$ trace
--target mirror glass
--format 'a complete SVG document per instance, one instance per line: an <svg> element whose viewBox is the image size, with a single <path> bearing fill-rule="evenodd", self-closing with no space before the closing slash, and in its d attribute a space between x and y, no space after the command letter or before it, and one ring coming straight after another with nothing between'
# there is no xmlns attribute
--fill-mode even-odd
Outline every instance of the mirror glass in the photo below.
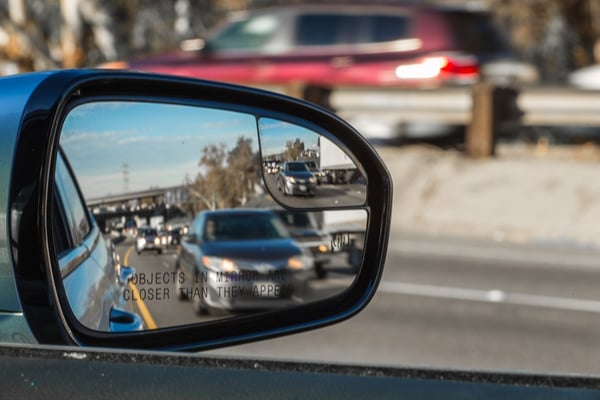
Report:
<svg viewBox="0 0 600 400"><path fill-rule="evenodd" d="M350 287L362 262L367 213L359 207L365 203L366 184L355 165L339 147L314 132L293 124L234 111L185 105L124 101L99 101L78 105L69 112L62 125L59 160L57 168L53 217L53 240L68 302L75 317L87 327L101 331L122 331L168 327L291 307L331 297ZM324 158L325 147L336 154L332 156L344 170L334 171L335 165ZM278 179L286 179L287 191L278 189ZM290 167L290 175L280 174L285 164ZM72 212L79 207L90 212ZM297 168L304 176L295 175ZM334 209L350 206L355 209Z"/></svg>
<svg viewBox="0 0 600 400"><path fill-rule="evenodd" d="M260 118L259 125L262 161L265 185L269 191L279 202L295 208L356 206L365 204L366 199L366 182L356 165L346 153L330 140L304 127L281 121L268 118Z"/></svg>

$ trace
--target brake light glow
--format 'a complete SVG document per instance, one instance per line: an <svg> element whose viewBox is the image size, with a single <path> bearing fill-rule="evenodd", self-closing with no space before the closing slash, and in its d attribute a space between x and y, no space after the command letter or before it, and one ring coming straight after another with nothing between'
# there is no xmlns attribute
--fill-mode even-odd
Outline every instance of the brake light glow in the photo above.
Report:
<svg viewBox="0 0 600 400"><path fill-rule="evenodd" d="M428 57L423 59L419 62L414 64L401 65L396 68L395 72L397 79L408 80L413 80L432 79L444 75L459 79L464 78L476 78L479 73L479 67L476 60L471 57L462 57L453 58L442 56Z"/></svg>
<svg viewBox="0 0 600 400"><path fill-rule="evenodd" d="M479 73L479 67L476 62L471 62L461 63L449 60L446 64L441 70L444 72L450 73L461 76L476 75Z"/></svg>
<svg viewBox="0 0 600 400"><path fill-rule="evenodd" d="M429 57L422 60L422 62L415 64L402 65L397 67L395 71L396 75L399 79L429 79L437 77L440 73L442 69L448 65L448 59L445 57Z"/></svg>

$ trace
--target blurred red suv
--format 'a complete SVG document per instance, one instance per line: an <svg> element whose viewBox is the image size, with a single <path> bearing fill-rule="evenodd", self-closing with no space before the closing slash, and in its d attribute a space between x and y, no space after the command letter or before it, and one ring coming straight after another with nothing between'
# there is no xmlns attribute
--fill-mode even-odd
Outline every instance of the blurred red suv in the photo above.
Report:
<svg viewBox="0 0 600 400"><path fill-rule="evenodd" d="M520 71L510 64L514 60L508 46L486 12L463 9L415 5L325 5L318 4L270 8L232 14L227 22L205 40L200 39L183 42L181 51L130 61L119 66L130 69L180 75L252 85L276 85L296 83L306 88L328 88L341 85L398 86L412 87L437 86L448 84L471 84L479 79L483 66L491 62L499 63L501 74L513 74Z"/></svg>

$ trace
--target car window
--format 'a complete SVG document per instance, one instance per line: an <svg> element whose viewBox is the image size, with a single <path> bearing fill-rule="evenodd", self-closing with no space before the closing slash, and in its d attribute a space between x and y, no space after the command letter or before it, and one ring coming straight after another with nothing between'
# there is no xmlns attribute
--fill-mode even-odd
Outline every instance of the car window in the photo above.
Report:
<svg viewBox="0 0 600 400"><path fill-rule="evenodd" d="M277 211L276 213L286 225L290 227L303 228L313 228L313 224L310 218L308 213L300 212L290 212L281 210L283 211Z"/></svg>
<svg viewBox="0 0 600 400"><path fill-rule="evenodd" d="M253 240L274 239L283 238L288 236L283 227L279 222L274 215L246 214L237 215L233 214L216 215L207 219L204 228L204 239L209 242L214 241Z"/></svg>
<svg viewBox="0 0 600 400"><path fill-rule="evenodd" d="M201 222L200 218L196 218L192 223L192 225L190 229L190 232L195 235L196 235L197 238L202 238L202 234L203 234L200 221Z"/></svg>
<svg viewBox="0 0 600 400"><path fill-rule="evenodd" d="M298 16L296 39L298 46L314 46L373 43L391 41L405 38L409 31L409 18L404 16L372 15L368 16L336 14L310 14Z"/></svg>
<svg viewBox="0 0 600 400"><path fill-rule="evenodd" d="M317 46L347 44L352 44L357 42L357 27L360 22L360 16L332 14L309 14L299 16L297 23L296 41L299 46Z"/></svg>
<svg viewBox="0 0 600 400"><path fill-rule="evenodd" d="M287 170L293 172L300 172L307 171L307 167L305 163L291 163L287 164Z"/></svg>
<svg viewBox="0 0 600 400"><path fill-rule="evenodd" d="M157 233L156 229L150 228L144 228L139 230L139 236L157 235Z"/></svg>
<svg viewBox="0 0 600 400"><path fill-rule="evenodd" d="M55 189L52 218L53 217L52 225L54 240L54 244L56 251L60 258L65 252L69 250L71 245L70 243L65 214L60 201L57 191Z"/></svg>
<svg viewBox="0 0 600 400"><path fill-rule="evenodd" d="M275 15L261 15L234 23L225 29L219 34L210 40L209 44L210 50L243 50L258 49L264 47L269 40L271 39L278 28L279 22Z"/></svg>
<svg viewBox="0 0 600 400"><path fill-rule="evenodd" d="M394 16L376 15L378 16L367 17L370 27L371 36L370 41L373 42L383 42L396 40L406 38L409 32L409 18L402 16Z"/></svg>
<svg viewBox="0 0 600 400"><path fill-rule="evenodd" d="M68 167L60 154L57 158L56 171L55 175L57 192L62 205L62 209L64 214L68 238L74 246L80 245L90 231L90 224L87 209L84 204Z"/></svg>

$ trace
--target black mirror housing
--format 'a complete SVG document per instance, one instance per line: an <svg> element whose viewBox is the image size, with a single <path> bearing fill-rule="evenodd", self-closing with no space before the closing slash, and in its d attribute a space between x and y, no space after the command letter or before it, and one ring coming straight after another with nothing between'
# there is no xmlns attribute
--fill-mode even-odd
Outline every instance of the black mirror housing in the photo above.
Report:
<svg viewBox="0 0 600 400"><path fill-rule="evenodd" d="M167 76L96 70L74 70L35 74L28 78L6 78L2 84L15 86L27 100L19 116L19 127L7 143L15 143L11 168L8 213L18 205L19 224L11 228L10 249L14 262L9 271L14 280L20 305L12 304L16 312L22 312L37 342L132 348L179 350L200 350L247 342L322 327L349 318L364 308L373 296L381 276L387 245L391 212L392 186L390 175L380 158L363 137L344 121L320 107L286 96L234 85ZM101 332L81 323L77 316L77 309L70 303L64 279L77 269L67 262L59 262L57 250L62 244L51 216L56 205L54 180L61 128L68 113L80 104L114 100L146 103L196 105L245 113L259 118L266 118L305 127L325 137L349 155L360 171L361 181L366 191L364 198L341 209L361 209L367 216L362 260L355 263L356 276L348 288L331 297L285 310L272 310L199 324L195 323L138 331ZM121 281L132 280L133 270L125 269L121 274ZM308 211L319 212L328 208L319 206L301 206ZM196 239L194 234L187 234L181 241ZM27 193L27 206L23 206L23 193ZM79 257L90 256L84 252ZM24 242L24 236L32 239Z"/></svg>

